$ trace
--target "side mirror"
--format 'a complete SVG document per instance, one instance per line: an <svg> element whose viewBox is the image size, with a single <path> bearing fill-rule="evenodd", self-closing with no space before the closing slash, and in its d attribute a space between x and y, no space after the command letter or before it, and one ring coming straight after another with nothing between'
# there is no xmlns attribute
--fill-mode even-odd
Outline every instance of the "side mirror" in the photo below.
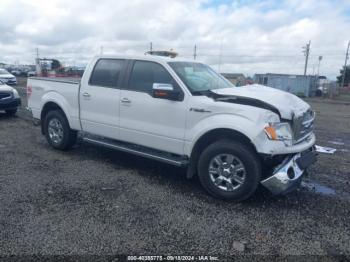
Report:
<svg viewBox="0 0 350 262"><path fill-rule="evenodd" d="M161 83L153 83L153 88L152 86L153 92L153 97L156 98L166 99L171 100L175 100L173 101L179 100L180 96L180 92L175 90L174 89L173 85L169 84Z"/></svg>

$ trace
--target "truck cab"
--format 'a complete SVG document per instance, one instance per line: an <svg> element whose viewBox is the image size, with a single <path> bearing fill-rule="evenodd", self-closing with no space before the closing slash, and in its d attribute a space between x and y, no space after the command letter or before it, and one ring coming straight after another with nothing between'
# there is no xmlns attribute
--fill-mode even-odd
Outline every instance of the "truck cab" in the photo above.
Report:
<svg viewBox="0 0 350 262"><path fill-rule="evenodd" d="M188 177L198 175L203 187L215 197L237 201L249 198L260 184L275 194L288 192L299 184L306 168L316 160L313 148L315 137L313 130L314 114L309 105L294 95L282 91L259 85L236 87L208 66L200 62L153 56L138 57L120 56L96 56L87 67L80 82L62 79L30 78L28 82L28 104L36 121L41 123L43 133L54 148L66 150L75 143L77 132L81 133L84 141L151 158L171 164L186 167Z"/></svg>

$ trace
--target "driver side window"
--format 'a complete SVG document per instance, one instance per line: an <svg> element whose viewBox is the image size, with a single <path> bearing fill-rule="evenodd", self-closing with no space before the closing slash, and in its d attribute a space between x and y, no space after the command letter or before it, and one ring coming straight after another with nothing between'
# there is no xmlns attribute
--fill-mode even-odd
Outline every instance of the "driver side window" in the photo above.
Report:
<svg viewBox="0 0 350 262"><path fill-rule="evenodd" d="M174 87L174 89L178 89L177 83L175 81L166 69L161 65L154 62L144 61L135 61L131 74L129 81L128 88L130 90L149 93L152 93L153 83L172 84Z"/></svg>

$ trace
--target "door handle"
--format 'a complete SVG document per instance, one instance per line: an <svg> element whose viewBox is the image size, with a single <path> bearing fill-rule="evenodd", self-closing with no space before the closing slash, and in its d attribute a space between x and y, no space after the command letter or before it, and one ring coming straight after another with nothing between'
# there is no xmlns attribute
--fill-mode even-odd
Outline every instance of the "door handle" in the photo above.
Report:
<svg viewBox="0 0 350 262"><path fill-rule="evenodd" d="M88 93L86 92L85 91L82 95L87 98L90 97L92 96Z"/></svg>
<svg viewBox="0 0 350 262"><path fill-rule="evenodd" d="M122 101L120 102L125 103L131 103L131 102L128 98L124 98L120 100Z"/></svg>

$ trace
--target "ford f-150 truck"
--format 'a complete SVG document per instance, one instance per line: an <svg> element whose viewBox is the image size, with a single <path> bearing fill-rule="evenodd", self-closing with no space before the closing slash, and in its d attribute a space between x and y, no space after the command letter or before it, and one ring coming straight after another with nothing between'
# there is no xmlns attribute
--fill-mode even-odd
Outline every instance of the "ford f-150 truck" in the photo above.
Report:
<svg viewBox="0 0 350 262"><path fill-rule="evenodd" d="M98 56L93 59L87 67L81 81L73 80L32 77L27 83L28 106L36 122L41 124L42 133L53 148L63 150L70 148L76 141L78 131L84 141L165 162L173 165L186 167L189 179L197 174L204 188L213 196L228 200L240 201L251 196L260 184L275 194L282 194L290 191L299 184L306 169L317 160L313 147L315 143L315 136L313 132L314 113L308 104L292 94L260 85L236 87L208 66L199 62L153 56L130 57L126 56Z"/></svg>

